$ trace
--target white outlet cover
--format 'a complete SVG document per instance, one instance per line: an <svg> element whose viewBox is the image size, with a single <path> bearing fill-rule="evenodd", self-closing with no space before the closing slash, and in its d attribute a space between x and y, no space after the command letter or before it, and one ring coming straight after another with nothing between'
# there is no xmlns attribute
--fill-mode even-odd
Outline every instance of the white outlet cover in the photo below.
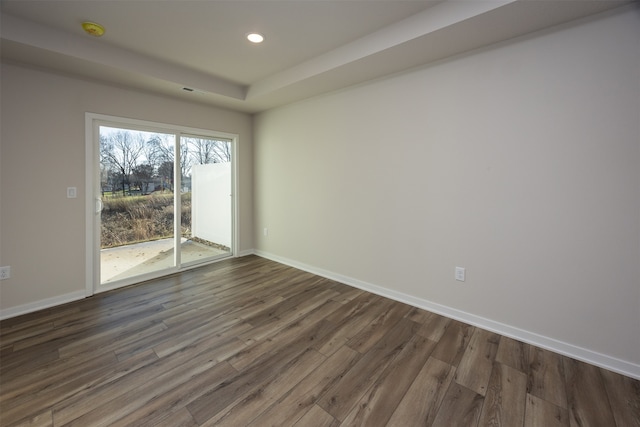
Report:
<svg viewBox="0 0 640 427"><path fill-rule="evenodd" d="M465 268L461 267L456 267L455 270L455 279L458 281L465 281L465 272L466 274Z"/></svg>

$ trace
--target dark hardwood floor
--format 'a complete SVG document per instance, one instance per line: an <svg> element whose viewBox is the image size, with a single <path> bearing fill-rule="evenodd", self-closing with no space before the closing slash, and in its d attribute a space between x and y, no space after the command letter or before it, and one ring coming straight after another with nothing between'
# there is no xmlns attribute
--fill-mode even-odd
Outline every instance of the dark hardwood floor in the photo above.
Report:
<svg viewBox="0 0 640 427"><path fill-rule="evenodd" d="M537 427L570 426L625 427L640 426L640 382L536 347L255 256L234 259L1 322L0 385L0 425L5 426L316 426L475 426Z"/></svg>

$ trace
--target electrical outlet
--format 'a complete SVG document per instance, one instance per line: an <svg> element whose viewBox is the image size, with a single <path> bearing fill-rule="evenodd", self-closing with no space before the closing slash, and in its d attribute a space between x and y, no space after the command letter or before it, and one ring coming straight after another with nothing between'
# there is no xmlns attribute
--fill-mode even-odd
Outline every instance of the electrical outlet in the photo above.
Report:
<svg viewBox="0 0 640 427"><path fill-rule="evenodd" d="M465 268L461 267L455 267L455 280L464 282L465 280Z"/></svg>
<svg viewBox="0 0 640 427"><path fill-rule="evenodd" d="M10 279L10 266L2 266L4 267L0 267L0 280Z"/></svg>

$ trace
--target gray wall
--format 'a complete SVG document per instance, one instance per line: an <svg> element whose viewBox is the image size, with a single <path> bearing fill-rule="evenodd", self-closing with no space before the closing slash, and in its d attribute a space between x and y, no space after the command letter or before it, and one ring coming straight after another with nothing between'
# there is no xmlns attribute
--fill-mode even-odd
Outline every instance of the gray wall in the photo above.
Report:
<svg viewBox="0 0 640 427"><path fill-rule="evenodd" d="M1 195L0 220L0 263L11 266L11 278L0 283L0 308L20 311L83 296L85 292L85 218L85 113L90 112L239 134L238 159L240 198L239 251L249 251L253 248L252 213L252 147L251 116L243 114L126 90L7 64L2 64L2 119L0 161ZM78 199L66 199L66 187L78 187Z"/></svg>
<svg viewBox="0 0 640 427"><path fill-rule="evenodd" d="M640 21L637 7L628 7L590 19L528 36L385 79L262 113L255 119L255 246L260 254L428 307L556 350L640 376L640 56ZM454 266L467 267L467 280L463 283L454 281Z"/></svg>

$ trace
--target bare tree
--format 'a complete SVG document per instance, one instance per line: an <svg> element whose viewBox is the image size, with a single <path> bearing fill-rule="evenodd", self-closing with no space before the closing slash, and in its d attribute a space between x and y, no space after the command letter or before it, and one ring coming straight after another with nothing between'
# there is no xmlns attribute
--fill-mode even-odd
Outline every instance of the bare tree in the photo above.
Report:
<svg viewBox="0 0 640 427"><path fill-rule="evenodd" d="M162 182L162 188L164 191L167 181L170 185L169 186L169 190L173 191L174 179L174 161L164 161L158 168L158 175Z"/></svg>
<svg viewBox="0 0 640 427"><path fill-rule="evenodd" d="M215 159L214 163L224 163L231 162L231 141L220 140L215 142L214 148L215 154Z"/></svg>
<svg viewBox="0 0 640 427"><path fill-rule="evenodd" d="M157 133L152 134L121 129L101 136L101 146L100 150L103 180L103 188L108 188L109 181L118 180L112 188L119 187L124 195L132 185L137 185L144 193L154 177L163 180L163 189L168 182L170 187L174 190L174 178L175 146L174 135ZM189 137L182 137L180 147L180 154L179 171L182 181L188 186L189 177L193 164L225 163L231 161L231 145L230 141L207 138Z"/></svg>
<svg viewBox="0 0 640 427"><path fill-rule="evenodd" d="M228 141L203 138L190 138L184 138L183 145L187 145L194 162L196 164L223 163L231 161L231 155L230 142Z"/></svg>
<svg viewBox="0 0 640 427"><path fill-rule="evenodd" d="M133 168L132 173L132 180L134 185L138 186L143 194L149 193L149 184L153 181L154 173L154 166L148 163L146 164L140 164Z"/></svg>
<svg viewBox="0 0 640 427"><path fill-rule="evenodd" d="M174 158L174 143L164 138L159 134L154 135L147 141L146 156L151 163L158 166L165 162L169 161L173 162Z"/></svg>
<svg viewBox="0 0 640 427"><path fill-rule="evenodd" d="M181 180L184 180L185 178L190 172L192 162L190 157L189 148L188 144L180 144L180 162Z"/></svg>
<svg viewBox="0 0 640 427"><path fill-rule="evenodd" d="M145 144L144 138L140 135L136 137L130 132L123 130L118 131L101 137L100 151L101 162L109 169L121 177L120 185L124 196L131 183L130 181L132 172L142 158L143 151Z"/></svg>

